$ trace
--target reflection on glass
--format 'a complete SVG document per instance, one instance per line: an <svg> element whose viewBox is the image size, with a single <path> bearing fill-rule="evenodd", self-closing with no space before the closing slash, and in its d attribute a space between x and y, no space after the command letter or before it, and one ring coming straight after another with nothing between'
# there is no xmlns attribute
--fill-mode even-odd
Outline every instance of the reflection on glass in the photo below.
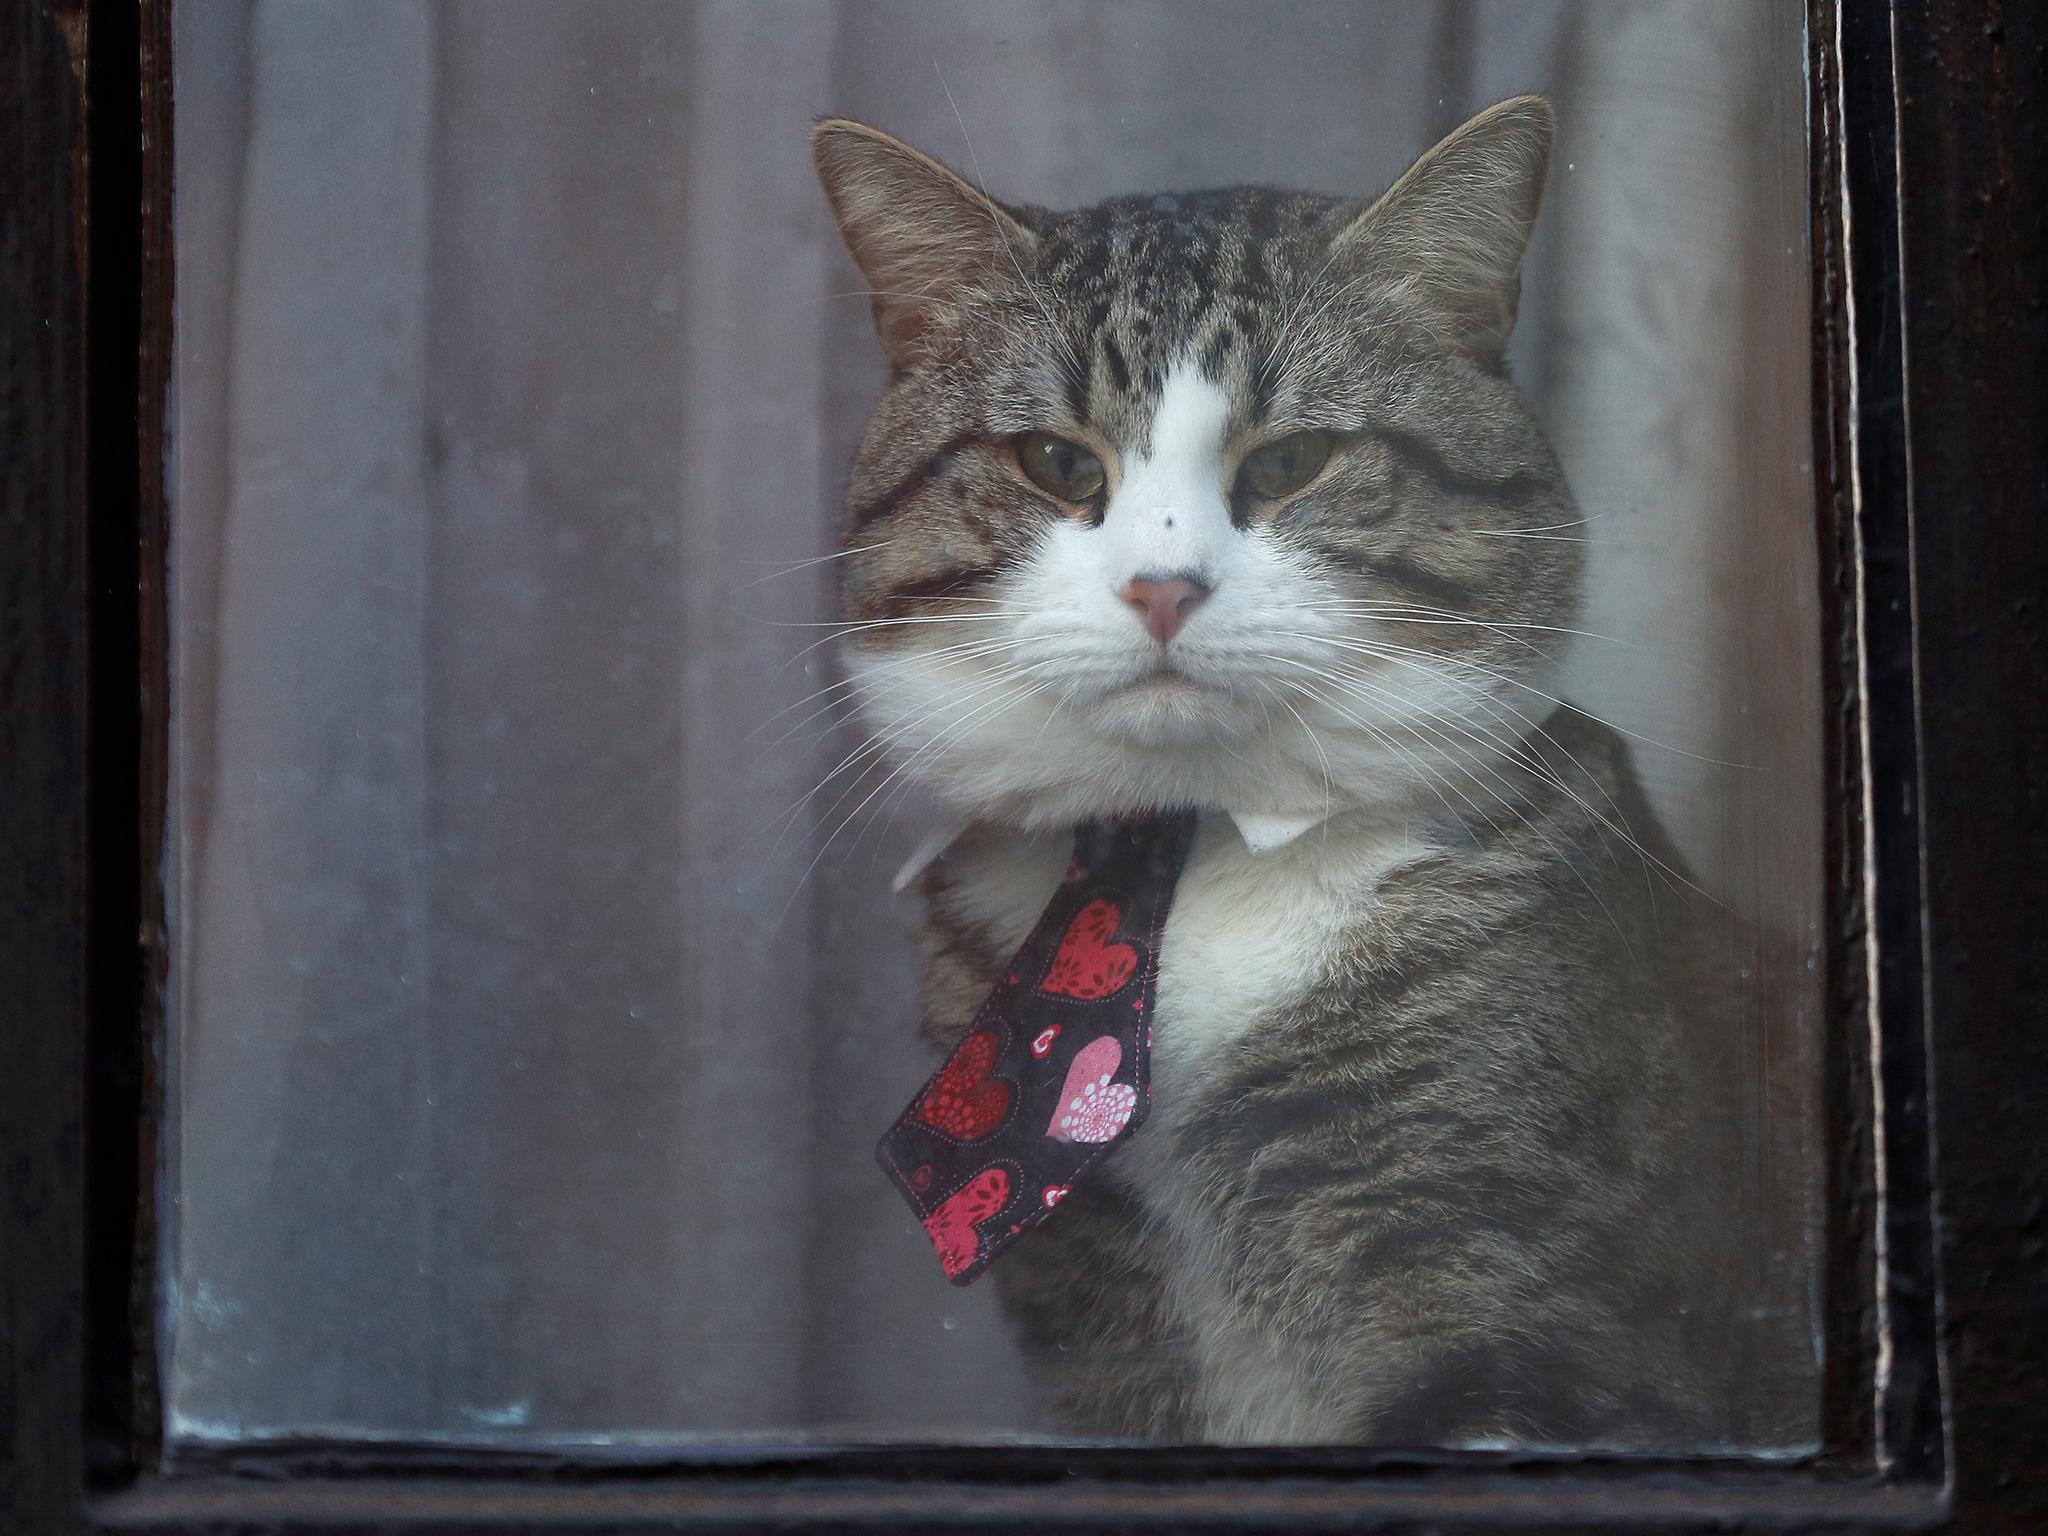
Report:
<svg viewBox="0 0 2048 1536"><path fill-rule="evenodd" d="M1818 680L1806 399L1802 90L1797 22L1759 4L1014 9L940 4L751 7L191 3L177 9L178 305L176 399L177 950L168 1403L174 1438L349 1433L521 1442L1048 1437L1798 1448L1813 1441L1817 1375L1806 1303L1819 895ZM949 1082L938 1130L1012 1157L1012 1187L938 1216L981 1170L954 1159L907 1203L869 1158L1032 934L1068 982ZM1101 899L1167 912L1160 939L1053 910L1079 820L1189 804L1201 812L1177 884L1131 877ZM1063 1137L1003 1130L1034 1092L1064 1096L1103 1007L1140 995L1154 1003L1141 1125L1132 1023ZM942 1261L1019 1224L1026 1194L1047 1210L968 1287L948 1286ZM1107 1149L1053 1199L1022 1184L1046 1143ZM1417 156L1484 107L1532 90L1549 100L1485 118L1373 204Z"/></svg>

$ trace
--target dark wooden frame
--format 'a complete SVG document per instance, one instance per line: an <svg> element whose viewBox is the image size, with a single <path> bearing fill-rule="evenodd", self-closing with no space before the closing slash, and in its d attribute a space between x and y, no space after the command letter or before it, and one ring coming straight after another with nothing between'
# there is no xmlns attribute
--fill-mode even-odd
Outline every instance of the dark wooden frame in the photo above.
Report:
<svg viewBox="0 0 2048 1536"><path fill-rule="evenodd" d="M0 19L0 721L0 1530L619 1530L687 1527L1556 1529L2033 1531L2047 1529L2048 1141L2028 1114L2048 1063L2048 946L2035 937L2048 839L2033 762L2048 741L2048 636L2044 638L2048 289L2031 257L2046 237L2038 130L2048 87L2048 16L2029 0L1810 0L1816 427L1829 682L1831 920L1829 1380L1823 1453L1799 1464L1316 1451L855 1450L629 1463L310 1443L164 1465L155 1436L153 1241L167 706L162 419L170 337L168 0L45 0Z"/></svg>

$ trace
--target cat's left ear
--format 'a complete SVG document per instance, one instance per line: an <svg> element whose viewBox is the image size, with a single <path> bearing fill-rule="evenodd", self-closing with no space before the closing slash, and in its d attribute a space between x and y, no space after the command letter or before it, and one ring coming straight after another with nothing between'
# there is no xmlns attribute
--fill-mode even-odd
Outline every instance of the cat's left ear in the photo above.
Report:
<svg viewBox="0 0 2048 1536"><path fill-rule="evenodd" d="M1466 122L1424 155L1372 205L1334 238L1333 249L1339 268L1377 276L1411 290L1446 327L1449 342L1487 368L1497 367L1516 316L1522 261L1541 203L1555 132L1555 115L1545 99L1531 94L1499 103Z"/></svg>
<svg viewBox="0 0 2048 1536"><path fill-rule="evenodd" d="M848 249L873 292L876 330L893 363L906 369L928 353L934 336L947 329L952 316L1019 282L1036 253L1036 238L1014 215L941 164L886 133L855 121L836 119L820 123L810 140L814 164Z"/></svg>

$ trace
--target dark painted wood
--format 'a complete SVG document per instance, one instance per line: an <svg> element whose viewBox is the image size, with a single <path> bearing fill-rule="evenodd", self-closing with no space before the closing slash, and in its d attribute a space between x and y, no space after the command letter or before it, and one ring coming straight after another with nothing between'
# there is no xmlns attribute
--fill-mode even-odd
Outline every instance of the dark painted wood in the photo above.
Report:
<svg viewBox="0 0 2048 1536"><path fill-rule="evenodd" d="M1867 896L1861 915L1873 954L1865 1000L1877 1025L1868 1046L1874 1062L1875 1295L1869 1304L1878 1346L1866 1355L1877 1459L1893 1475L1938 1482L1946 1475L1941 1430L1927 1107L1928 1052L1922 979L1924 955L1916 657L1913 626L1911 505L1902 326L1894 30L1883 6L1842 6L1841 93L1845 127L1840 152L1843 245L1849 280L1847 425L1855 567L1852 580L1859 651L1852 674L1865 761L1862 815ZM1855 1055L1854 1032L1848 1031L1836 1049Z"/></svg>
<svg viewBox="0 0 2048 1536"><path fill-rule="evenodd" d="M1964 1529L2019 1533L2048 1531L2048 1032L2048 814L2048 422L2048 8L2033 0L1903 5L1898 28L1907 431L1910 448L1928 944L1926 981L1955 1489Z"/></svg>
<svg viewBox="0 0 2048 1536"><path fill-rule="evenodd" d="M1813 0L1817 455L1829 662L1833 969L1828 1448L1805 1466L1313 1452L864 1451L620 1461L306 1444L195 1455L157 1476L150 1306L155 1078L164 942L156 857L163 825L165 706L161 420L168 330L166 6L94 4L90 45L73 5L18 8L0 23L0 382L0 958L0 1170L0 1530L597 1530L817 1528L854 1523L920 1530L1280 1528L2048 1531L2043 1307L2048 1288L2048 1166L2034 1102L2048 1078L2048 947L2036 937L2048 843L2036 780L2048 694L2042 627L2048 350L2039 133L2048 37L2028 0L1846 0L1839 57L1833 0Z"/></svg>
<svg viewBox="0 0 2048 1536"><path fill-rule="evenodd" d="M82 19L76 8L18 4L0 8L0 1457L0 1531L62 1531L77 1522L75 1489L81 1476L80 1399L82 1152L81 1098L87 846L87 342Z"/></svg>
<svg viewBox="0 0 2048 1536"><path fill-rule="evenodd" d="M595 1533L644 1533L658 1530L815 1531L878 1527L902 1532L1130 1532L1328 1530L1453 1533L1508 1530L1569 1536L1596 1530L1742 1533L1768 1531L1788 1536L1931 1530L1944 1518L1938 1496L1928 1491L1747 1480L1736 1486L1666 1473L1636 1478L1581 1474L1537 1483L1462 1469L1442 1479L1385 1478L1370 1486L1280 1480L1263 1484L1185 1479L1169 1484L1075 1482L1049 1477L951 1490L898 1481L736 1483L730 1479L592 1488L535 1483L462 1488L440 1483L365 1482L225 1488L218 1484L163 1488L128 1498L104 1510L124 1530L163 1532L265 1529L361 1533L431 1530L439 1536L493 1536L511 1529Z"/></svg>
<svg viewBox="0 0 2048 1536"><path fill-rule="evenodd" d="M1818 573L1821 599L1826 823L1823 829L1828 970L1821 1050L1827 1159L1822 1286L1832 1303L1824 1309L1823 1439L1831 1454L1854 1457L1875 1441L1874 1373L1878 1341L1873 1299L1877 1283L1875 1150L1878 1127L1871 1082L1868 895L1862 875L1866 851L1860 578L1851 423L1853 410L1850 281L1844 214L1845 89L1836 8L1823 0L1809 7L1809 181L1813 316L1812 359Z"/></svg>
<svg viewBox="0 0 2048 1536"><path fill-rule="evenodd" d="M160 872L168 748L164 418L169 365L168 216L169 119L167 9L162 3L89 5L86 49L90 299L87 338L89 735L85 1080L85 1289L83 1402L87 1478L94 1483L126 1481L153 1458L155 1422L151 1247L154 1213L157 1037L164 944Z"/></svg>

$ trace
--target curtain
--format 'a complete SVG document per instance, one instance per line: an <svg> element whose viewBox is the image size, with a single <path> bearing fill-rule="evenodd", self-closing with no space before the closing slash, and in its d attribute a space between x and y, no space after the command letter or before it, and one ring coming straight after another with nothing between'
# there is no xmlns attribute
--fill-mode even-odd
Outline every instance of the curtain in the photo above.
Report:
<svg viewBox="0 0 2048 1536"><path fill-rule="evenodd" d="M1786 1115L1806 1113L1819 893L1819 666L1807 428L1802 59L1797 6L1648 0L1314 4L734 0L566 5L528 0L184 0L175 11L178 302L174 415L175 847L168 1410L174 1438L363 1432L512 1443L1057 1434L1034 1407L992 1293L947 1287L869 1148L929 1065L912 1043L915 908L886 890L926 811L913 797L809 794L860 741L829 712L831 552L850 452L885 369L805 155L809 122L829 112L873 120L1016 199L1066 206L1117 191L1259 179L1363 196L1480 105L1531 88L1557 100L1563 133L1513 358L1583 500L1593 582L1571 695L1642 735L1637 758L1708 889L1755 920L1755 1063L1787 1081Z"/></svg>

